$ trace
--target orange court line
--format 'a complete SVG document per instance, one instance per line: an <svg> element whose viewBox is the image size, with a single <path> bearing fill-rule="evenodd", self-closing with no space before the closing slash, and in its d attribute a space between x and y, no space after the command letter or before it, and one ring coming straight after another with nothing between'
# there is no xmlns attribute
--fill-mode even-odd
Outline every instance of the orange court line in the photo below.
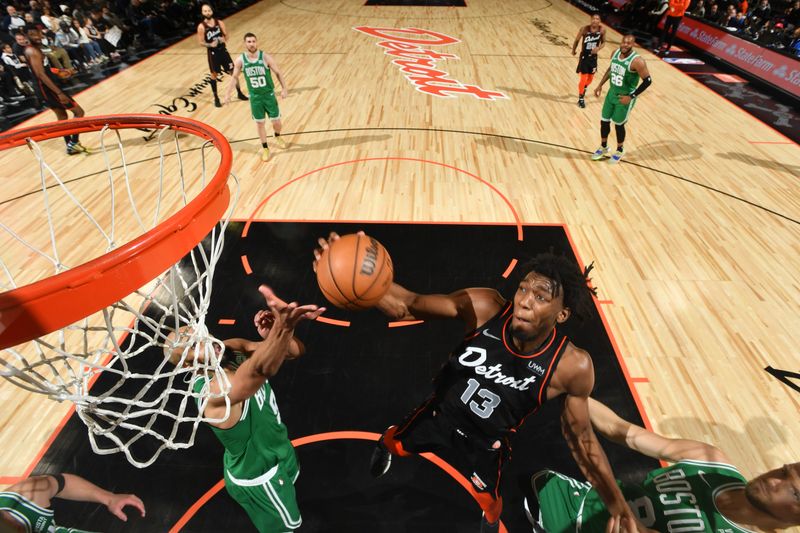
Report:
<svg viewBox="0 0 800 533"><path fill-rule="evenodd" d="M331 319L323 316L318 316L316 321L332 325L347 327L351 326L349 321L344 321L335 319Z"/></svg>
<svg viewBox="0 0 800 533"><path fill-rule="evenodd" d="M221 325L234 325L236 322L236 320L234 319L219 319L218 324Z"/></svg>
<svg viewBox="0 0 800 533"><path fill-rule="evenodd" d="M513 258L505 271L502 275L503 278L508 278L508 277L516 266L518 262L517 258Z"/></svg>
<svg viewBox="0 0 800 533"><path fill-rule="evenodd" d="M420 324L424 322L424 320L416 320L414 321L399 321L389 322L388 325L389 328L408 326Z"/></svg>
<svg viewBox="0 0 800 533"><path fill-rule="evenodd" d="M599 316L607 333L619 365L638 410L641 417L646 428L652 430L652 426L633 382L626 364L622 356L612 330L609 325L601 306L595 305ZM571 248L580 266L585 264L581 259L571 235L566 224L563 228Z"/></svg>
<svg viewBox="0 0 800 533"><path fill-rule="evenodd" d="M292 440L292 445L297 448L303 445L333 440L358 440L377 441L381 435L376 433L360 431L337 431L306 436ZM224 479L218 482L190 507L168 532L177 533L186 525L202 506L222 489L224 485ZM443 470L456 480L460 485L466 489L477 503L477 494L472 486L456 469L434 454L430 453L419 454ZM501 533L508 533L507 529L501 521L499 529Z"/></svg>
<svg viewBox="0 0 800 533"><path fill-rule="evenodd" d="M241 258L241 262L242 260L243 267L247 275L248 275L252 274L252 270L249 263L248 259L246 255L242 255Z"/></svg>

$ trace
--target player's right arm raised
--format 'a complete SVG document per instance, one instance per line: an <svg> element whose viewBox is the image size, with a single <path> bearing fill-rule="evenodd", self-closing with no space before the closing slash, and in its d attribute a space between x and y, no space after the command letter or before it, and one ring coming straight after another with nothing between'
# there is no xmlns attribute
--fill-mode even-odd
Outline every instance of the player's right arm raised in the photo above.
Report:
<svg viewBox="0 0 800 533"><path fill-rule="evenodd" d="M238 79L243 67L243 63L241 55L234 60L234 69L231 75L231 79L229 83L225 94L224 103L226 104L230 103L230 102L234 88L237 86Z"/></svg>
<svg viewBox="0 0 800 533"><path fill-rule="evenodd" d="M255 347L251 356L239 366L231 380L231 389L228 396L232 404L239 403L254 395L267 379L275 375L288 354L295 327L303 319L314 320L326 309L312 305L299 306L294 302L288 304L279 298L267 286L262 285L259 289L266 301L274 317L274 321L266 338ZM212 398L209 402L210 407L215 402L224 404L224 398Z"/></svg>
<svg viewBox="0 0 800 533"><path fill-rule="evenodd" d="M387 293L375 306L391 319L401 321L436 318L458 318L464 322L468 331L474 330L489 320L505 305L506 301L496 290L488 288L466 288L447 294L421 294L413 292L396 283L392 283ZM339 235L332 232L327 240L322 238L318 239L319 247L314 250L314 271L322 252L328 248L330 242L339 239Z"/></svg>

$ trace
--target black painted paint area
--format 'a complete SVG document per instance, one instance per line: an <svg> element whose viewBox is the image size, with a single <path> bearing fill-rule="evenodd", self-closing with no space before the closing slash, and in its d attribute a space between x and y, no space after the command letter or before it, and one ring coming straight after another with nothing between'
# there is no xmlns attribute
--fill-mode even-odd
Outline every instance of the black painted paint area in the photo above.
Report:
<svg viewBox="0 0 800 533"><path fill-rule="evenodd" d="M405 6L409 7L413 6L428 7L466 7L466 4L464 0L367 0L365 4L367 6Z"/></svg>
<svg viewBox="0 0 800 533"><path fill-rule="evenodd" d="M243 223L232 223L214 282L209 327L217 337L256 337L251 316L264 305L256 286L268 282L279 295L305 303L324 303L311 268L312 250L318 237L336 231L343 235L362 229L385 244L395 264L396 281L417 292L448 292L468 286L494 286L510 297L522 272L518 267L507 281L501 277L512 258L521 259L549 249L573 256L563 227L524 227L524 241L519 243L515 225L349 224L334 223L253 223L246 238L240 239ZM320 323L304 323L296 333L307 345L307 354L298 361L287 362L272 381L283 417L292 439L332 431L364 431L378 433L401 418L431 393L431 380L464 333L457 321L438 321L390 329L385 318L375 311L353 313L331 308L326 317L351 321L349 328ZM390 472L376 481L367 472L372 443L360 439L313 443L297 448L302 470L296 487L304 522L300 532L477 532L481 512L466 491L440 469L421 457L395 459ZM71 471L116 491L136 492L148 505L147 517L122 524L99 506L54 500L58 523L99 531L167 531L195 501L222 478L221 447L207 427L200 427L194 448L164 453L154 465L142 471L130 466L122 455L97 456L91 452L82 423L73 416L35 471ZM560 433L558 400L528 419L513 441L514 455L503 476L504 521L511 532L529 531L522 504L531 473L549 467L581 478ZM566 326L575 344L591 352L597 376L595 395L629 420L640 422L640 417L598 313L584 324ZM247 516L222 490L200 509L184 530L201 532L252 531ZM658 464L610 443L604 443L617 476L627 481L638 480ZM246 276L240 256L247 255L254 274ZM234 326L218 326L219 319L236 319Z"/></svg>

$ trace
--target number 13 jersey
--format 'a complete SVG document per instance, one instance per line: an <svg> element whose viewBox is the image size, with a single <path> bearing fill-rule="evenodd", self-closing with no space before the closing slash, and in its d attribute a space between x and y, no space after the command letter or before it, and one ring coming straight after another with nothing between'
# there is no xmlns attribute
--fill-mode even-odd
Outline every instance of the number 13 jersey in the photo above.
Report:
<svg viewBox="0 0 800 533"><path fill-rule="evenodd" d="M512 302L508 302L499 313L467 337L453 352L436 379L435 395L441 411L466 430L477 431L490 438L500 438L515 430L527 416L536 411L547 400L546 390L557 365L570 340L554 328L543 345L533 353L519 353L512 343L511 336Z"/></svg>

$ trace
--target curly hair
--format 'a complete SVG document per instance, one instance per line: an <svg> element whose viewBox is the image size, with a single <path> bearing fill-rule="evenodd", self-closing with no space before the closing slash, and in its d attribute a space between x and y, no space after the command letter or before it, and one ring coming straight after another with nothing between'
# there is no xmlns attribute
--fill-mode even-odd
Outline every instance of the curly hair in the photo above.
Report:
<svg viewBox="0 0 800 533"><path fill-rule="evenodd" d="M582 269L572 260L563 255L559 255L550 252L537 255L525 263L521 271L526 273L526 277L533 272L549 278L554 282L552 286L552 295L556 296L563 290L564 307L569 308L578 321L582 321L591 315L593 307L593 296L597 296L597 289L591 286L591 279L589 275L594 266L594 262Z"/></svg>

